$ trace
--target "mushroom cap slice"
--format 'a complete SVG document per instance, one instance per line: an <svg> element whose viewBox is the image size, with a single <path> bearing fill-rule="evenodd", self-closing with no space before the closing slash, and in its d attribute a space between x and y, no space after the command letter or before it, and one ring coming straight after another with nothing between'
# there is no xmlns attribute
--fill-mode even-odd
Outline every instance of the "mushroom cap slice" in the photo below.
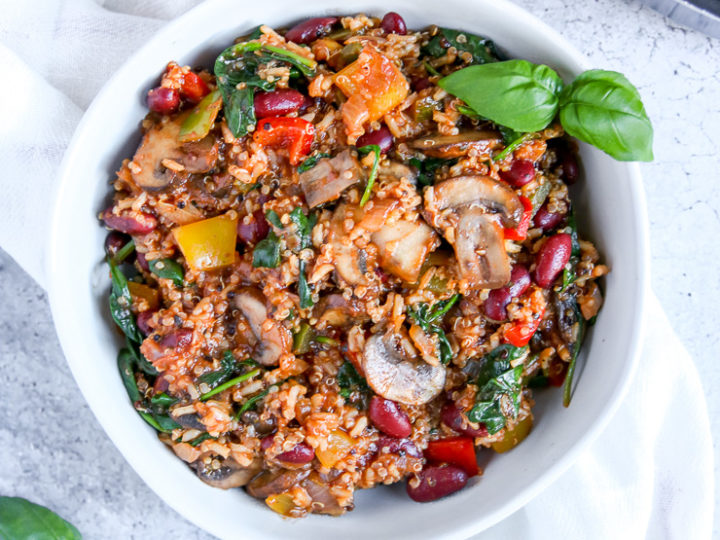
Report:
<svg viewBox="0 0 720 540"><path fill-rule="evenodd" d="M402 220L383 227L371 236L371 240L379 249L381 266L387 271L410 283L416 282L419 276L421 268L428 254L439 246L440 242L436 233L426 224L422 221L410 221Z"/></svg>
<svg viewBox="0 0 720 540"><path fill-rule="evenodd" d="M506 184L487 176L477 175L455 177L441 182L428 190L431 194L426 194L426 208L432 213L437 213L448 208L454 208L457 212L461 213L460 207L469 206L475 206L485 208L487 212L499 214L503 223L507 227L513 228L518 225L523 215L524 207L513 189Z"/></svg>
<svg viewBox="0 0 720 540"><path fill-rule="evenodd" d="M375 334L368 339L365 344L362 365L369 386L378 394L387 399L409 405L421 405L430 401L442 392L446 377L446 368L441 365L433 366L416 357L409 356L407 349L410 343L403 343L403 337L396 334L383 335Z"/></svg>
<svg viewBox="0 0 720 540"><path fill-rule="evenodd" d="M287 491L309 476L311 471L307 469L292 470L265 471L256 477L248 484L247 489L248 493L255 498L264 499L271 495L282 493Z"/></svg>
<svg viewBox="0 0 720 540"><path fill-rule="evenodd" d="M439 158L455 158L465 156L473 148L481 151L491 150L499 146L503 140L501 135L497 131L487 130L468 130L455 135L442 135L438 134L424 137L415 140L410 143L411 147L421 150L426 155Z"/></svg>
<svg viewBox="0 0 720 540"><path fill-rule="evenodd" d="M218 157L218 148L219 144L215 136L211 134L199 141L187 143L178 142L180 127L186 115L181 115L165 123L158 123L146 132L133 158L133 162L139 167L138 172L132 172L133 181L140 187L147 190L159 190L169 185L176 176L182 176L188 174L209 172L215 165ZM177 172L166 168L161 164L164 159L173 160L183 166L184 170Z"/></svg>
<svg viewBox="0 0 720 540"><path fill-rule="evenodd" d="M334 265L337 275L344 281L352 286L367 283L366 273L368 268L366 251L355 246L349 235L345 233L343 223L346 218L357 220L359 213L358 209L341 203L336 209L331 220L329 230L329 242L332 248Z"/></svg>
<svg viewBox="0 0 720 540"><path fill-rule="evenodd" d="M326 202L337 199L345 189L364 178L364 172L355 155L350 149L345 149L334 157L320 159L313 167L299 174L299 181L305 196L308 206L312 208Z"/></svg>
<svg viewBox="0 0 720 540"><path fill-rule="evenodd" d="M251 287L245 287L239 290L234 299L235 305L247 320L253 334L258 341L253 354L253 358L262 365L269 366L277 364L281 355L289 352L292 340L288 330L279 322L269 317L265 296L258 290Z"/></svg>
<svg viewBox="0 0 720 540"><path fill-rule="evenodd" d="M480 208L467 208L461 213L455 230L453 246L455 250L461 276L474 288L482 288L493 289L503 287L510 281L511 265L505 248L503 232L487 213L486 215Z"/></svg>
<svg viewBox="0 0 720 540"><path fill-rule="evenodd" d="M199 459L195 462L196 474L202 481L211 486L222 489L228 489L240 487L247 485L252 479L262 468L262 460L257 458L247 467L241 467L233 458L229 457L223 460L219 468L214 469L204 463L204 460Z"/></svg>

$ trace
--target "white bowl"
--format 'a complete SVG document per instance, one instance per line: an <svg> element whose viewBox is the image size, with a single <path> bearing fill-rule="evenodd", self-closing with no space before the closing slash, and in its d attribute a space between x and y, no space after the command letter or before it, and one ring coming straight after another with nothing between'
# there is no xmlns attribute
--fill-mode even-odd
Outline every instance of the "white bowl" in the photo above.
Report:
<svg viewBox="0 0 720 540"><path fill-rule="evenodd" d="M612 270L605 283L606 303L586 342L572 405L564 410L559 391L545 393L538 398L535 429L524 443L507 454L494 456L484 475L456 495L430 504L413 503L400 486L357 492L355 510L340 518L313 516L299 520L283 519L240 490L220 491L201 483L187 466L172 454L133 410L117 372L116 355L120 345L107 310L108 279L103 260L104 231L96 217L110 199L110 182L123 157L131 156L139 139L139 123L145 114L144 96L171 58L183 64L211 66L214 57L236 37L263 23L277 28L313 15L400 12L411 29L435 24L489 36L513 56L554 66L565 79L589 67L583 56L554 31L513 4L503 0L350 0L343 3L323 0L247 2L218 0L204 3L167 26L121 68L97 96L82 121L65 156L51 234L48 275L51 306L60 341L78 385L107 434L146 483L175 510L199 526L222 538L402 538L464 538L483 530L517 510L557 478L598 435L619 405L633 373L642 335L641 315L648 278L647 220L638 166L615 161L596 149L583 145L580 152L586 178L574 190L581 233L593 240Z"/></svg>

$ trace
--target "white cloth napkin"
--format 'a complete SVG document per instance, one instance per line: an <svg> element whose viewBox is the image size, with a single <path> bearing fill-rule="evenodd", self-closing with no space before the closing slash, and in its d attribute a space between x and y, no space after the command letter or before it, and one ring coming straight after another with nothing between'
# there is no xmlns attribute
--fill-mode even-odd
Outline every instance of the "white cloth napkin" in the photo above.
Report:
<svg viewBox="0 0 720 540"><path fill-rule="evenodd" d="M712 529L713 501L713 454L707 408L695 366L675 335L656 298L651 295L646 315L648 332L638 373L619 412L597 442L559 480L521 510L477 538L485 540L499 538L552 539L665 538L682 539L709 538ZM80 117L100 87L123 61L163 24L196 4L198 0L97 0L23 2L0 0L0 64L4 74L0 89L0 160L2 164L0 208L0 245L42 285L44 281L43 252L54 189L55 174L65 148Z"/></svg>

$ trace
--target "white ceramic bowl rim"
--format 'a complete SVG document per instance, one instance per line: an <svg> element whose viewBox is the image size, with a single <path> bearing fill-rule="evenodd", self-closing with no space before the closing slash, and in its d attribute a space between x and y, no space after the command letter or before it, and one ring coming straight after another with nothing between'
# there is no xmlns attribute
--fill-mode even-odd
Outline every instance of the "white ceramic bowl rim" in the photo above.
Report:
<svg viewBox="0 0 720 540"><path fill-rule="evenodd" d="M119 450L150 487L179 513L217 536L252 538L327 536L343 527L371 526L371 522L355 520L372 498L365 494L355 511L338 520L314 516L301 524L280 519L256 503L202 485L171 453L163 454L153 430L144 425L128 403L115 371L107 369L115 360L107 355L118 349L112 338L99 291L107 284L99 268L102 230L69 240L75 226L92 227L102 192L110 193L103 179L82 178L85 171L106 169L115 158L88 155L94 140L103 141L98 125L105 120L109 129L123 130L121 141L132 135L125 125L108 118L122 82L140 72L147 83L162 70L162 62L149 66L145 58L159 51L183 50L180 60L213 57L231 38L211 44L195 35L213 30L198 22L216 20L229 37L233 26L238 36L260 22L283 21L288 24L314 14L367 12L377 14L392 10L409 15L410 28L436 23L488 35L508 50L523 49L526 58L537 62L532 45L552 51L563 76L589 67L585 58L553 30L507 0L480 0L469 6L460 0L445 0L440 7L433 2L404 0L346 2L340 7L328 0L310 0L298 8L288 0L277 0L265 6L246 6L248 19L219 20L218 14L239 12L238 3L231 0L209 0L169 24L123 65L97 96L78 127L63 162L50 236L48 266L50 304L60 341L78 385L98 420ZM649 272L646 210L639 168L636 164L617 164L583 144L582 153L586 166L599 167L607 177L618 174L626 178L626 185L615 187L627 230L627 247L613 263L619 269L628 261L631 285L625 291L623 324L630 336L622 347L625 359L616 371L613 387L605 390L603 407L580 427L571 407L566 413L577 436L557 451L557 456L539 472L528 468L520 471L533 479L511 493L498 493L499 500L474 516L472 495L479 487L464 490L452 498L412 509L397 495L377 495L408 514L394 520L405 522L409 536L466 538L496 523L524 505L556 479L602 431L618 407L634 373L643 333L642 315ZM210 515L212 504L231 509L230 503L253 512L228 517ZM71 247L89 253L74 270L66 256ZM492 29L464 17L467 10L486 16L495 23ZM372 511L392 530L391 514L374 504ZM90 282L87 290L67 282L73 271ZM593 339L593 348L607 346L606 340L614 331ZM138 123L142 104L127 102ZM443 522L443 529L435 529L422 515ZM117 134L108 153L126 155L118 150ZM584 406L582 394L576 391L574 405ZM495 482L489 471L479 484ZM609 195L601 211L612 212ZM600 247L602 253L611 252L613 244ZM140 95L142 88L130 88L129 93ZM544 446L546 453L553 454L553 445ZM549 416L547 430L555 428ZM502 15L513 22L504 26ZM510 456L503 463L515 463ZM621 237L614 232L613 242ZM357 537L349 531L346 538Z"/></svg>

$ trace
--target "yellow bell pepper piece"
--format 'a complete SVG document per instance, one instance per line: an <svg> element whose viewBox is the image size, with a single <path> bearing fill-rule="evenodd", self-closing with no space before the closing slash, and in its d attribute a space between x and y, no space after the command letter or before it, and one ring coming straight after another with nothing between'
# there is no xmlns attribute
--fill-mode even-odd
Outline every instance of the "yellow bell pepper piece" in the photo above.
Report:
<svg viewBox="0 0 720 540"><path fill-rule="evenodd" d="M265 500L266 504L275 512L286 517L291 517L293 512L297 507L293 501L292 496L286 493L268 496Z"/></svg>
<svg viewBox="0 0 720 540"><path fill-rule="evenodd" d="M224 215L178 227L173 230L174 237L182 252L188 264L193 270L201 271L219 268L233 263L235 259L235 254L237 227L237 217L231 219Z"/></svg>
<svg viewBox="0 0 720 540"><path fill-rule="evenodd" d="M147 285L130 281L128 283L128 289L134 301L142 299L146 300L149 306L149 309L154 310L159 307L159 291Z"/></svg>
<svg viewBox="0 0 720 540"><path fill-rule="evenodd" d="M322 465L327 468L331 468L348 454L355 444L356 441L345 432L339 429L330 432L328 439L328 444L326 449L322 450L318 448L315 451L316 456Z"/></svg>
<svg viewBox="0 0 720 540"><path fill-rule="evenodd" d="M504 438L500 441L491 444L493 450L499 453L503 453L510 450L516 446L526 438L530 432L533 425L533 418L531 414L521 421L511 430L506 432Z"/></svg>

